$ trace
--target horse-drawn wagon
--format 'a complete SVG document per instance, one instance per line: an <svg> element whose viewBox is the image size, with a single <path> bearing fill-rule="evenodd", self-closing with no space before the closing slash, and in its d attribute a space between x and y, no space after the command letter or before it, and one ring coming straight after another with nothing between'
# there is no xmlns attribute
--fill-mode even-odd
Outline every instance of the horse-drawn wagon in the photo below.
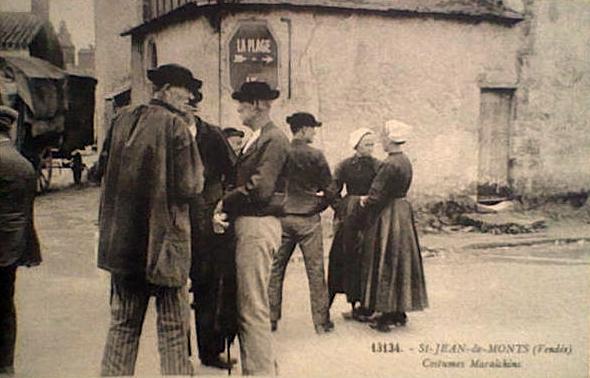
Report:
<svg viewBox="0 0 590 378"><path fill-rule="evenodd" d="M43 60L33 57L11 56L0 56L0 91L3 103L19 111L19 119L13 135L17 149L32 163L38 173L38 192L47 192L51 183L53 169L71 169L75 182L79 184L84 165L80 151L94 143L94 95L96 80L92 77L76 73L69 73Z"/></svg>

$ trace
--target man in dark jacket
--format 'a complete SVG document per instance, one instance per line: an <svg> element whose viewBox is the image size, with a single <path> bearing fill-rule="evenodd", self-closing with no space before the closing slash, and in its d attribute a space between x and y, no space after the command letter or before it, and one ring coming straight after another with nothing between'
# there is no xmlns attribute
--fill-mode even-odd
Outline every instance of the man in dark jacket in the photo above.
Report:
<svg viewBox="0 0 590 378"><path fill-rule="evenodd" d="M16 313L14 298L16 271L18 266L35 266L41 262L40 248L33 222L33 205L36 189L36 173L29 161L22 156L15 148L10 137L10 130L19 115L16 111L6 106L0 106L0 375L10 376L14 374L14 351L16 339Z"/></svg>
<svg viewBox="0 0 590 378"><path fill-rule="evenodd" d="M252 130L252 134L242 150L237 162L234 189L225 194L223 201L224 212L229 214L234 223L236 238L236 270L237 278L238 334L240 342L242 371L244 375L276 375L269 315L268 286L272 257L280 246L281 226L278 217L282 212L285 182L283 172L289 148L288 138L271 120L269 114L272 101L279 96L279 91L271 89L265 82L245 82L240 89L232 94L232 98L239 102L238 111L243 124ZM223 225L224 214L216 214L215 224Z"/></svg>
<svg viewBox="0 0 590 378"><path fill-rule="evenodd" d="M227 179L233 176L235 163L237 158L221 129L204 121L196 113L196 105L202 98L196 98L191 104L194 124L196 129L196 140L204 168L204 190L191 204L192 265L190 275L194 300L195 320L199 358L203 365L226 369L231 367L232 361L226 361L220 354L225 350L226 340L232 340L236 335L235 282L235 244L233 232L217 234L213 231L212 219L215 207L224 194Z"/></svg>
<svg viewBox="0 0 590 378"><path fill-rule="evenodd" d="M300 246L303 255L309 283L312 317L316 332L320 334L332 331L334 326L329 317L328 293L324 273L324 264L323 235L320 214L334 199L336 195L331 184L332 178L329 166L323 153L309 144L313 143L316 128L322 126L311 113L299 112L287 117L293 136L289 156L286 167L288 186L284 214L281 218L282 230L282 243L278 253L274 256L269 288L272 331L277 330L277 323L281 316L282 289L285 271L296 245Z"/></svg>
<svg viewBox="0 0 590 378"><path fill-rule="evenodd" d="M98 257L98 267L111 272L111 323L103 357L101 375L106 376L133 375L143 321L150 296L155 296L158 315L158 333L161 370L162 375L185 375L193 373L186 336L189 332L187 298L184 290L190 268L190 232L189 201L201 191L203 186L203 171L198 149L189 131L183 108L193 93L197 93L201 83L188 69L172 63L147 72L156 89L150 104L123 111L115 118L108 135L107 155L100 210L100 231Z"/></svg>

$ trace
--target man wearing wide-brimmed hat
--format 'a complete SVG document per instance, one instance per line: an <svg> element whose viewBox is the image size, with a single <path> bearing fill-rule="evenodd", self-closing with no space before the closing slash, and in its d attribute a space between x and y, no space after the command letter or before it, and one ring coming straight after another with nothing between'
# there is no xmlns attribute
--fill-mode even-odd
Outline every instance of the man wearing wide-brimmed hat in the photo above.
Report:
<svg viewBox="0 0 590 378"><path fill-rule="evenodd" d="M33 223L33 205L36 189L36 173L30 162L19 153L14 146L9 136L10 132L18 117L18 112L6 106L0 106L0 376L12 376L14 372L14 356L16 337L16 315L14 299L16 272L18 266L34 266L39 264L41 260L39 244Z"/></svg>
<svg viewBox="0 0 590 378"><path fill-rule="evenodd" d="M101 376L118 376L133 375L143 321L150 297L155 295L158 318L158 333L161 373L165 375L189 375L193 373L186 336L189 330L187 299L183 289L187 283L191 260L190 239L189 201L201 191L203 186L203 169L197 146L185 121L186 113L182 110L188 101L198 95L201 84L187 68L174 64L167 64L147 72L155 88L154 98L148 104L122 111L114 120L107 136L103 151L105 170L101 200L98 266L111 273L111 322L102 362Z"/></svg>
<svg viewBox="0 0 590 378"><path fill-rule="evenodd" d="M224 213L216 215L216 223L220 226L228 226L223 220L227 212L235 228L236 240L236 261L238 320L242 370L244 375L276 375L276 369L270 327L268 285L273 254L279 249L281 238L281 225L277 216L282 214L283 209L285 180L283 172L289 149L289 143L285 134L271 121L269 113L272 101L279 97L279 92L270 88L266 82L245 82L239 90L232 94L232 98L239 102L238 111L243 124L252 130L252 134L243 148L236 165L235 188L226 194L222 201Z"/></svg>

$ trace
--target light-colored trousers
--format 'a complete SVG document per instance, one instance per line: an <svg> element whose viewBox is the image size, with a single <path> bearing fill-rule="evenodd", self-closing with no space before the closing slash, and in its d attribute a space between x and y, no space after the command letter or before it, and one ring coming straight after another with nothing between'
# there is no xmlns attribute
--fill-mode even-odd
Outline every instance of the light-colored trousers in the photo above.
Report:
<svg viewBox="0 0 590 378"><path fill-rule="evenodd" d="M236 250L237 300L240 349L241 355L242 371L243 375L276 375L276 365L272 342L268 290L271 266L274 255L280 246L281 238L281 225L279 219L273 216L256 217L248 216L240 216L235 220Z"/></svg>
<svg viewBox="0 0 590 378"><path fill-rule="evenodd" d="M103 357L101 371L101 376L133 376L138 352L139 342L146 311L151 296L156 296L158 343L162 375L193 375L194 371L190 359L187 335L191 325L187 322L188 300L184 288L176 288L156 286L142 282L133 282L113 276L111 283L112 287L111 296L111 322Z"/></svg>

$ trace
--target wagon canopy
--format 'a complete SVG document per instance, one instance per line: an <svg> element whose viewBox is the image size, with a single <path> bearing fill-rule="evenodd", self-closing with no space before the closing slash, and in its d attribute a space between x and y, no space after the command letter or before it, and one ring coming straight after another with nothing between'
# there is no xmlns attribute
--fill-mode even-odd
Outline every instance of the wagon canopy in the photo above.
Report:
<svg viewBox="0 0 590 378"><path fill-rule="evenodd" d="M67 109L66 84L67 80L67 73L61 69L43 60L32 57L10 56L0 56L0 76L4 76L0 82L14 84L8 86L4 85L1 91L6 92L8 87L15 87L16 94L26 106L25 122L31 124L31 137L52 133L62 133L64 129L64 116Z"/></svg>
<svg viewBox="0 0 590 378"><path fill-rule="evenodd" d="M95 97L95 88L98 81L91 76L85 74L72 71L68 71L67 87L68 109L65 120L65 128L62 149L67 155L77 149L82 149L94 143L94 119Z"/></svg>

